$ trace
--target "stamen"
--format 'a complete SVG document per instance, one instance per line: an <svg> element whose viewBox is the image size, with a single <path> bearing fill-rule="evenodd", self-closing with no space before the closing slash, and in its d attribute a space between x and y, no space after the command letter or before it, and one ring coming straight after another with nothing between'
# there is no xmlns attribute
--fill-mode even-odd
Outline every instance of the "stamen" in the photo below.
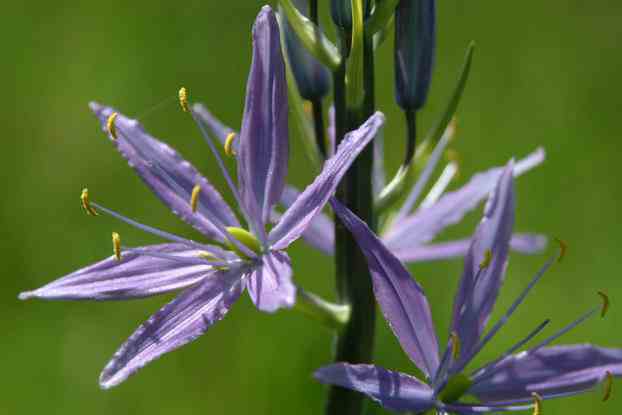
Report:
<svg viewBox="0 0 622 415"><path fill-rule="evenodd" d="M609 298L607 294L599 290L597 294L601 297L603 302L601 310L601 317L605 317L606 314L609 308L610 303Z"/></svg>
<svg viewBox="0 0 622 415"><path fill-rule="evenodd" d="M115 258L119 261L121 260L121 241L120 236L117 232L112 232L112 236L113 250Z"/></svg>
<svg viewBox="0 0 622 415"><path fill-rule="evenodd" d="M99 214L98 213L90 204L88 190L87 188L83 188L82 192L80 197L82 206L86 213L92 216L96 216Z"/></svg>
<svg viewBox="0 0 622 415"><path fill-rule="evenodd" d="M561 262L566 254L567 250L567 243L564 241L556 237L555 236L555 240L559 245L560 251L558 259L558 262Z"/></svg>
<svg viewBox="0 0 622 415"><path fill-rule="evenodd" d="M179 91L179 99L180 105L183 111L186 112L190 112L188 101L188 95L187 90L185 87L181 87Z"/></svg>
<svg viewBox="0 0 622 415"><path fill-rule="evenodd" d="M440 198L456 175L458 169L456 163L451 162L444 168L440 176L436 182L432 187L428 193L425 198L421 203L418 208L419 210L427 208L435 204Z"/></svg>
<svg viewBox="0 0 622 415"><path fill-rule="evenodd" d="M450 334L451 341L452 359L455 361L459 360L461 345L460 339L457 333L455 331Z"/></svg>
<svg viewBox="0 0 622 415"><path fill-rule="evenodd" d="M602 401L605 402L610 398L612 390L613 378L612 372L608 371L606 373L606 377L604 383L604 392L603 396Z"/></svg>
<svg viewBox="0 0 622 415"><path fill-rule="evenodd" d="M484 259L480 262L479 267L481 269L486 269L490 264L492 260L492 251L489 249L484 252Z"/></svg>
<svg viewBox="0 0 622 415"><path fill-rule="evenodd" d="M193 213L196 213L198 205L198 198L201 190L201 186L198 184L193 187L193 189L191 195L190 203L191 207Z"/></svg>
<svg viewBox="0 0 622 415"><path fill-rule="evenodd" d="M542 413L542 398L538 393L534 392L533 391L532 396L534 401L533 404L533 415L541 415Z"/></svg>
<svg viewBox="0 0 622 415"><path fill-rule="evenodd" d="M236 137L236 133L234 132L230 132L227 136L225 140L224 147L225 154L230 157L234 157L236 154L234 150L233 149L233 144Z"/></svg>
<svg viewBox="0 0 622 415"><path fill-rule="evenodd" d="M451 148L446 151L445 156L447 160L456 166L456 176L458 177L460 176L460 172L461 158L460 153L456 150Z"/></svg>
<svg viewBox="0 0 622 415"><path fill-rule="evenodd" d="M117 117L118 117L118 112L114 112L108 117L106 125L107 126L107 130L113 139L117 140L117 135L115 122Z"/></svg>

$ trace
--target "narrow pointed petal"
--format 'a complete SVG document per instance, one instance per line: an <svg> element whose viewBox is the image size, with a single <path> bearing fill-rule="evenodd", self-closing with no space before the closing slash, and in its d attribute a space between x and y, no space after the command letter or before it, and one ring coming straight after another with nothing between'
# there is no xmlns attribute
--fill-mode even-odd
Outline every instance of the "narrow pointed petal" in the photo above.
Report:
<svg viewBox="0 0 622 415"><path fill-rule="evenodd" d="M471 239L462 239L453 241L426 245L414 246L410 247L403 244L398 245L399 247L394 247L393 253L403 262L416 262L448 259L462 257L466 254L471 243ZM526 254L535 254L541 252L546 247L547 239L545 236L537 234L525 234L515 233L510 241L510 248L515 251Z"/></svg>
<svg viewBox="0 0 622 415"><path fill-rule="evenodd" d="M499 290L503 280L507 263L510 239L514 222L514 205L513 164L511 160L499 179L496 189L489 199L485 209L484 216L475 233L465 259L463 275L460 284L454 303L451 330L456 332L462 344L460 358L454 367L459 367L470 359L473 351L484 329L497 298ZM488 251L491 255L489 262L484 268L480 267L486 256Z"/></svg>
<svg viewBox="0 0 622 415"><path fill-rule="evenodd" d="M162 244L124 250L120 261L113 257L108 258L56 280L36 290L19 294L21 299L38 298L52 300L123 300L150 296L187 287L198 282L214 273L213 267L207 264L185 263L182 258L199 258L200 250L190 250L187 246L180 244ZM153 255L168 255L176 257L179 261Z"/></svg>
<svg viewBox="0 0 622 415"><path fill-rule="evenodd" d="M425 374L429 378L434 375L439 365L438 344L427 299L421 287L412 277L396 257L392 254L363 222L344 206L332 198L331 204L335 212L346 227L350 230L367 260L373 283L375 296L385 317L404 350L411 359Z"/></svg>
<svg viewBox="0 0 622 415"><path fill-rule="evenodd" d="M336 189L341 179L358 155L375 136L380 128L384 123L384 114L377 112L363 124L358 129L347 134L339 146L335 155L326 161L321 173L317 176L313 183L306 188L295 201L290 208L286 210L278 224L272 229L269 235L269 241L273 249L281 250L285 248L301 236L312 220L323 208Z"/></svg>
<svg viewBox="0 0 622 415"><path fill-rule="evenodd" d="M220 241L224 241L222 234L218 229L217 223L227 226L240 226L234 214L218 192L197 169L166 144L147 134L140 123L119 114L114 121L118 133L116 139L111 138L112 142L145 183L175 214L208 237ZM100 121L103 130L108 134L107 123L109 117L115 110L96 103L91 103L90 107ZM201 188L197 202L197 211L193 213L191 203L192 190L198 184Z"/></svg>
<svg viewBox="0 0 622 415"><path fill-rule="evenodd" d="M320 212L310 221L309 225L302 234L302 238L313 247L328 255L333 255L334 249L334 223L330 217L324 213ZM295 201L299 197L300 193L295 187L287 185L285 188L281 198L281 202L285 208L289 208Z"/></svg>
<svg viewBox="0 0 622 415"><path fill-rule="evenodd" d="M326 384L336 385L363 393L386 408L395 411L411 411L417 413L423 412L433 407L434 403L433 391L430 387L411 376L372 365L353 365L345 363L339 363L323 367L315 372L314 377L319 381Z"/></svg>
<svg viewBox="0 0 622 415"><path fill-rule="evenodd" d="M221 271L198 285L187 289L142 324L119 349L104 369L100 377L100 386L105 389L118 385L151 361L192 341L204 333L215 323L223 318L241 294L244 288L244 281L241 277L243 269L237 268L226 271Z"/></svg>
<svg viewBox="0 0 622 415"><path fill-rule="evenodd" d="M250 297L258 309L267 312L274 312L281 308L288 308L294 305L296 298L296 288L293 283L291 277L292 275L291 262L287 254L280 252L271 252L261 257L261 263L254 267L248 281L247 287Z"/></svg>
<svg viewBox="0 0 622 415"><path fill-rule="evenodd" d="M288 146L288 102L284 63L281 49L279 29L275 14L269 6L264 6L257 17L253 29L253 57L247 87L245 110L239 138L238 171L239 186L242 200L257 229L263 229L269 218L272 206L278 202L285 183L289 151Z"/></svg>
<svg viewBox="0 0 622 415"><path fill-rule="evenodd" d="M397 250L404 246L418 246L431 241L435 237L443 230L449 226L460 222L466 214L476 208L494 189L503 170L503 167L497 167L474 175L467 184L455 191L447 193L431 206L418 210L413 214L400 221L395 221L386 233L383 239L389 248ZM538 149L515 164L514 176L517 177L542 163L545 156L543 149Z"/></svg>
<svg viewBox="0 0 622 415"><path fill-rule="evenodd" d="M614 376L622 376L622 349L608 349L585 344L583 345L568 345L542 348L532 352L523 352L506 358L500 365L500 369L495 369L495 374L476 384L467 392L474 395L484 402L490 402L517 399L530 399L533 391L544 397L589 389L604 380L608 371Z"/></svg>
<svg viewBox="0 0 622 415"><path fill-rule="evenodd" d="M193 111L199 121L200 122L207 127L208 131L224 146L227 138L230 133L235 133L235 130L225 124L211 113L205 105L201 103L197 103L193 105ZM234 140L232 146L234 153L238 153L239 149L239 140Z"/></svg>
<svg viewBox="0 0 622 415"><path fill-rule="evenodd" d="M386 175L384 163L384 132L382 129L374 140L373 144L374 148L374 156L372 174L372 185L374 197L375 196L379 195L386 185Z"/></svg>

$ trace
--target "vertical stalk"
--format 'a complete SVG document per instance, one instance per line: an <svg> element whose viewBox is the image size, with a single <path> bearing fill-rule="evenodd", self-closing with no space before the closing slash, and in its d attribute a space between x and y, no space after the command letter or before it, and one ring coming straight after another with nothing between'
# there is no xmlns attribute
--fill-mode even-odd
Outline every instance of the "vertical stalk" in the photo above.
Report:
<svg viewBox="0 0 622 415"><path fill-rule="evenodd" d="M317 146L323 158L326 159L328 154L327 150L324 126L322 103L321 99L315 99L311 101L311 102L315 136Z"/></svg>
<svg viewBox="0 0 622 415"><path fill-rule="evenodd" d="M335 254L337 290L340 302L351 305L351 316L349 322L337 333L335 362L368 363L372 360L374 340L375 316L375 300L366 260L351 235L337 219L335 225ZM345 63L336 71L334 77L334 90L336 133L337 143L342 140L346 132L356 129L374 112L374 70L373 45L371 39L366 38L364 56L364 83L365 93L363 105L355 110L346 110L345 93ZM374 230L376 221L373 212L372 173L373 148L370 144L359 156L345 177L337 192L337 198L354 212ZM363 395L334 385L330 390L326 410L326 415L360 415L363 410ZM347 56L349 37L347 33L343 35L341 44L343 57Z"/></svg>

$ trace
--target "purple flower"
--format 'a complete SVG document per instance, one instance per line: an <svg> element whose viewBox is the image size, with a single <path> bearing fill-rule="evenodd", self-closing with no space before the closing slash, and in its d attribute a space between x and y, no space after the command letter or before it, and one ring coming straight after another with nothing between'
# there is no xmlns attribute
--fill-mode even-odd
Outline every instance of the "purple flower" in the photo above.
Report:
<svg viewBox="0 0 622 415"><path fill-rule="evenodd" d="M446 189L458 171L456 162L452 161L445 166L439 178L419 204L417 204L448 144L454 129L450 126L433 151L427 163L414 186L395 216L389 217L379 232L381 238L394 255L404 262L415 262L463 257L466 253L470 243L468 238L433 244L432 240L446 228L460 222L465 215L477 207L493 189L502 171L502 167L497 167L476 174L462 187L454 191L445 193ZM332 255L334 251L334 222L327 214L319 213L311 222L302 235L305 241L313 247L328 255ZM531 254L542 251L548 242L544 235L528 233L515 233L512 237L510 246L514 250L522 253ZM202 105L196 104L195 110L199 118L210 131L224 143L226 138L233 130L223 124ZM377 195L385 185L383 159L383 141L381 134L375 140L374 190ZM543 148L539 148L514 165L514 175L519 176L544 162L545 154ZM286 185L281 198L282 205L289 208L301 193L294 186ZM329 149L329 154L334 153L334 129L332 116L328 131L333 144Z"/></svg>
<svg viewBox="0 0 622 415"><path fill-rule="evenodd" d="M179 289L185 290L140 326L118 350L101 374L100 385L104 388L115 386L152 360L189 342L206 332L211 325L223 318L245 289L258 309L269 312L294 305L296 293L289 257L285 251L305 230L311 220L324 206L348 168L385 121L381 113L374 114L358 129L348 134L333 157L327 160L322 171L284 214L270 231L266 229L274 206L279 200L284 189L288 158L287 89L277 19L268 5L258 14L253 30L253 58L248 81L246 102L241 132L227 152L236 152L238 187L234 184L212 142L206 136L248 226L243 228L232 210L217 191L193 166L169 146L147 134L138 122L117 113L111 108L92 102L91 107L112 142L145 183L173 212L213 242L207 244L183 238L137 222L89 200L87 192L83 193L83 205L90 214L102 212L163 238L170 243L121 250L119 236L115 233L115 256L70 274L38 289L20 294L20 298L116 300L144 297ZM196 120L196 114L186 105L186 90L180 92L182 105Z"/></svg>
<svg viewBox="0 0 622 415"><path fill-rule="evenodd" d="M589 345L549 346L553 341L591 316L607 309L608 299L603 293L604 304L591 310L556 333L522 352L518 352L548 324L547 319L497 359L472 372L465 372L466 366L499 331L558 256L550 258L496 324L484 336L484 329L489 319L505 274L514 220L514 200L513 177L516 166L511 161L502 172L486 207L484 216L471 241L465 259L464 270L454 304L449 340L443 354L439 354L438 342L433 326L429 305L421 287L384 243L374 235L362 221L336 201L331 201L335 211L354 236L367 259L371 273L376 297L389 324L405 352L425 376L426 382L405 374L370 365L335 364L321 368L315 374L317 380L362 392L391 410L422 412L433 409L446 413L468 414L524 410L534 408L534 413L540 413L543 400L586 392L605 379L605 400L609 396L613 376L622 376L622 349L608 349ZM476 397L478 402L461 400L467 395Z"/></svg>

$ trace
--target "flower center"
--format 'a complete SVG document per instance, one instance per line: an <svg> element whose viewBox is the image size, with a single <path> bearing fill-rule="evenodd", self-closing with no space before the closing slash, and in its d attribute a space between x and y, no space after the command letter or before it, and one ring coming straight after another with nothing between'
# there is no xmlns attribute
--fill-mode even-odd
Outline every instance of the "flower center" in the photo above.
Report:
<svg viewBox="0 0 622 415"><path fill-rule="evenodd" d="M471 379L465 375L460 373L450 377L446 385L443 389L439 395L439 399L443 402L447 403L451 403L456 401L461 398L470 387L471 387L472 383Z"/></svg>
<svg viewBox="0 0 622 415"><path fill-rule="evenodd" d="M261 244L257 238L253 234L246 230L242 228L236 227L227 227L226 231L234 238L252 251L258 254L261 254ZM228 241L226 243L227 248L234 252L244 259L248 257L235 246Z"/></svg>

